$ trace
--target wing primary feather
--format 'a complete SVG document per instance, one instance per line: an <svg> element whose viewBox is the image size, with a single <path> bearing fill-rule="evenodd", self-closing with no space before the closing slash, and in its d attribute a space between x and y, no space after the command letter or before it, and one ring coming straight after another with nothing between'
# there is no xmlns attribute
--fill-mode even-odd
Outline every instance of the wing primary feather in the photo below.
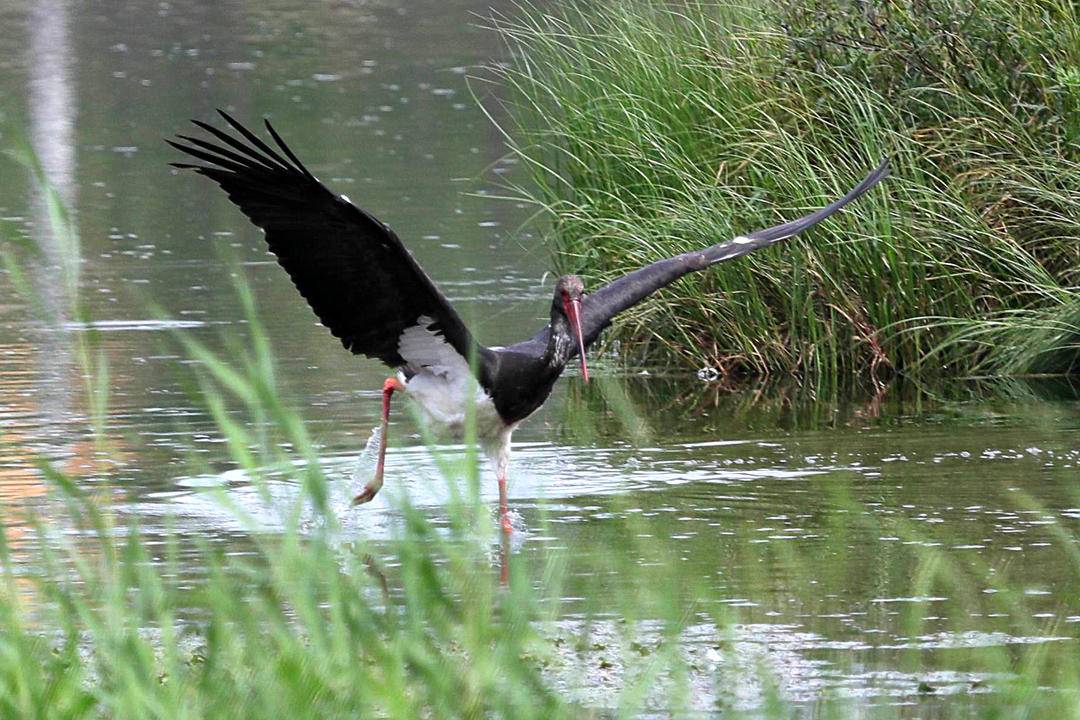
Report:
<svg viewBox="0 0 1080 720"><path fill-rule="evenodd" d="M231 147L241 152L267 169L274 171L289 170L288 166L279 164L274 162L256 150L242 143L226 133L204 122L197 120L192 120L192 123L204 130Z"/></svg>
<svg viewBox="0 0 1080 720"><path fill-rule="evenodd" d="M246 156L231 151L225 148L197 138L181 134L176 135L187 142L194 146L209 152L215 153L236 163L249 168L256 169L252 165L252 160ZM260 165L258 169L263 169Z"/></svg>
<svg viewBox="0 0 1080 720"><path fill-rule="evenodd" d="M591 344L610 323L614 316L637 303L652 293L691 272L698 271L717 263L739 257L800 233L816 225L863 195L889 174L889 161L885 159L855 187L839 199L822 208L799 219L754 232L696 251L661 260L627 274L585 297L582 324L586 345Z"/></svg>
<svg viewBox="0 0 1080 720"><path fill-rule="evenodd" d="M835 213L851 202L859 198L889 174L890 168L888 159L883 159L876 168L855 187L842 197L817 211L790 222L767 228L748 234L747 238L758 241L763 241L769 244L794 236L812 227Z"/></svg>
<svg viewBox="0 0 1080 720"><path fill-rule="evenodd" d="M307 169L284 141L271 124L268 119L264 118L264 123L266 128L280 148L295 165L298 170L311 180L316 181L316 179Z"/></svg>
<svg viewBox="0 0 1080 720"><path fill-rule="evenodd" d="M257 148L279 163L286 169L293 170L292 166L273 149L238 121L221 109L216 110L226 122L242 135Z"/></svg>
<svg viewBox="0 0 1080 720"><path fill-rule="evenodd" d="M187 146L170 140L165 140L168 144L177 149L196 158L236 173L252 172L254 169L246 165L239 164L232 161L223 156L219 156L196 148Z"/></svg>
<svg viewBox="0 0 1080 720"><path fill-rule="evenodd" d="M823 221L866 193L889 174L890 168L888 159L883 159L875 169L845 195L820 209L795 220L759 230L713 246L704 251L704 255L709 265L739 257L802 233Z"/></svg>
<svg viewBox="0 0 1080 720"><path fill-rule="evenodd" d="M252 217L252 208L258 206L246 201L252 199L243 197L237 191L242 191L254 196L262 196L293 204L302 204L303 201L294 190L278 188L263 181L255 181L249 178L245 178L230 171L219 168L200 168L196 170L221 185L229 184L226 191L231 200L250 218ZM305 222L301 220L289 221L278 216L274 222L279 226L284 227ZM257 221L257 226L268 229Z"/></svg>

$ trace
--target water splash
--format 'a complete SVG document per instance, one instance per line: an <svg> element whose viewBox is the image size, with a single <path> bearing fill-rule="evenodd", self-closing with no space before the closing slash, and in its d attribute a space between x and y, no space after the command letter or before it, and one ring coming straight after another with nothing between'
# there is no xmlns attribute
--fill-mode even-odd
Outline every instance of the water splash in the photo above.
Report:
<svg viewBox="0 0 1080 720"><path fill-rule="evenodd" d="M374 476L382 433L381 426L375 425L363 449L356 458L349 480L355 485L366 482Z"/></svg>

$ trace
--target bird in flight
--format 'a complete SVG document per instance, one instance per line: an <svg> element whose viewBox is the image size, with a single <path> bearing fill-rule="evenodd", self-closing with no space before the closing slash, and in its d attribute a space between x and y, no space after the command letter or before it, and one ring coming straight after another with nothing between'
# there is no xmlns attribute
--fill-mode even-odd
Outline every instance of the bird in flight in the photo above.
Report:
<svg viewBox="0 0 1080 720"><path fill-rule="evenodd" d="M429 421L454 433L462 434L471 408L477 438L493 463L498 483L501 526L508 535L512 531L507 508L507 477L512 431L543 404L565 367L577 358L584 381L588 381L586 352L617 314L685 275L763 248L813 227L871 189L889 173L888 161L883 161L846 195L805 217L652 263L588 294L580 277L565 274L556 281L548 324L529 338L505 347L487 347L477 342L456 311L390 228L342 195L335 194L311 174L268 121L264 124L276 149L224 111L218 111L233 133L194 119L193 123L211 139L182 135L169 143L198 162L171 163L174 167L192 170L215 181L247 217L264 232L267 245L319 319L348 351L381 361L397 373L383 382L380 444L375 474L353 501L357 504L370 501L382 487L391 396L400 391L413 398Z"/></svg>

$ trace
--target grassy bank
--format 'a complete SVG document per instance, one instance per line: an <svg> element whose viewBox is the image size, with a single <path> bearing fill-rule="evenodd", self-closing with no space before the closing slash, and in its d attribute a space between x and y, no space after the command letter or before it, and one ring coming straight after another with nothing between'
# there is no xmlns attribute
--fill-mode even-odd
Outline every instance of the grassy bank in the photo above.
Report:
<svg viewBox="0 0 1080 720"><path fill-rule="evenodd" d="M893 159L893 178L847 211L800 240L690 277L625 316L608 336L632 359L715 367L726 373L799 374L819 385L902 372L959 375L1071 372L1080 356L1080 227L1080 79L1080 23L1071 4L1046 0L1033 3L949 1L882 6L831 0L802 3L667 3L639 0L629 3L572 5L553 14L533 9L521 20L499 22L516 59L503 76L514 90L512 139L533 176L521 193L544 207L551 221L550 243L563 270L581 273L593 287L642 264L792 217L826 202L852 186L882 155Z"/></svg>

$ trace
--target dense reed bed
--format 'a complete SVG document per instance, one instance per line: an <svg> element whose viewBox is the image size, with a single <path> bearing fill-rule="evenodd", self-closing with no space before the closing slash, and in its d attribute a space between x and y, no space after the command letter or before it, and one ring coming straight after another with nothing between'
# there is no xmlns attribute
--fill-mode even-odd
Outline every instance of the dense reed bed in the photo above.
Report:
<svg viewBox="0 0 1080 720"><path fill-rule="evenodd" d="M1080 22L1072 3L944 0L879 5L833 0L805 3L667 2L639 0L627 3L574 3L498 21L514 57L501 78L512 87L510 142L532 173L519 193L542 206L550 220L549 242L563 270L579 272L594 286L642 264L798 215L843 193L883 156L892 158L893 178L847 211L799 240L684 279L619 322L608 340L629 358L719 369L722 373L799 374L820 387L897 372L953 376L1072 372L1080 355L1079 241L1080 175L1077 138L1080 127Z"/></svg>

